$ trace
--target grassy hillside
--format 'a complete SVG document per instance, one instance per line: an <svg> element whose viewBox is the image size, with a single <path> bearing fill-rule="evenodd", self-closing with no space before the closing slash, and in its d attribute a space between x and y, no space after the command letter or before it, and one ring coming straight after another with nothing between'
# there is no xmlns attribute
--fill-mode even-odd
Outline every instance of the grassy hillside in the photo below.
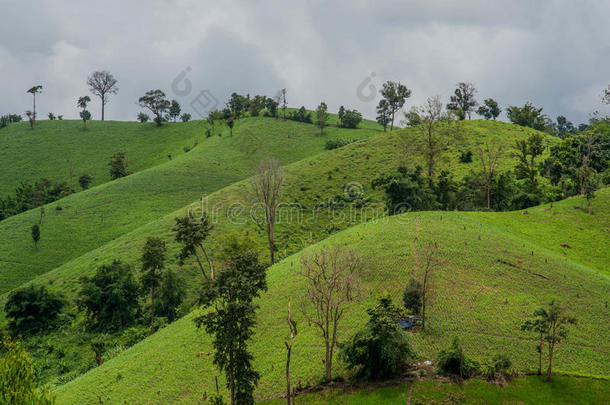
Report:
<svg viewBox="0 0 610 405"><path fill-rule="evenodd" d="M40 222L40 210L36 209L8 218L0 223L0 292L4 293L36 277L147 223L188 204L201 197L249 176L257 163L269 157L276 157L286 164L323 152L325 143L328 139L339 136L352 139L365 138L380 133L374 129L350 130L331 128L321 138L315 126L266 118L251 118L237 121L231 138L226 127L221 135L206 139L201 128L197 146L188 153L184 153L157 166L70 196L45 207L46 214L41 223L41 240L36 250L29 235L32 225ZM197 123L182 124L190 132Z"/></svg>
<svg viewBox="0 0 610 405"><path fill-rule="evenodd" d="M201 139L205 129L203 121L184 123L169 123L158 129L154 123L147 123L100 121L90 121L85 132L82 128L82 121L55 121L40 120L32 130L27 122L11 124L0 131L0 171L3 175L0 180L0 197L13 192L15 188L21 181L32 182L42 178L70 183L70 169L72 165L74 189L79 190L78 179L79 174L87 173L93 176L92 187L110 181L108 170L108 161L115 152L125 152L129 159L130 171L135 172L164 163L168 160L168 154L175 158L184 153L184 146L192 147L195 139Z"/></svg>
<svg viewBox="0 0 610 405"><path fill-rule="evenodd" d="M576 403L605 405L610 395L610 384L605 380L569 377L555 377L550 384L537 376L531 376L524 378L518 378L503 386L475 379L460 384L430 380L416 380L402 385L376 388L371 388L346 392L340 389L327 390L317 393L299 396L298 403L303 404L314 405L318 404L339 405L375 404L379 405L405 403L427 403L431 401L457 401L461 404L504 404L508 403L529 404L542 404L571 405ZM267 405L281 405L286 402L284 398L263 402Z"/></svg>
<svg viewBox="0 0 610 405"><path fill-rule="evenodd" d="M560 299L569 304L571 312L579 321L578 327L572 328L568 341L560 346L556 356L555 369L560 372L610 376L610 313L606 304L610 279L596 270L568 259L562 254L531 242L528 238L503 229L500 223L492 227L494 213L479 217L472 213L424 212L407 214L353 227L307 249L317 249L321 245L347 244L367 258L362 275L368 287L363 297L349 307L340 331L341 339L346 339L367 320L362 315L365 308L373 304L379 293L389 291L397 302L413 268L412 240L417 222L421 239L439 242L445 264L434 278L435 291L429 314L430 329L424 333L411 334L411 340L421 359L433 359L438 350L448 345L454 335L459 335L467 353L483 363L496 353L508 353L517 369L523 371L533 368L536 362L535 341L519 332L519 325L538 307L553 299ZM221 374L212 366L210 339L204 332L197 331L192 321L196 311L83 376L57 389L59 403L94 403L99 395L109 403L120 403L125 400L140 403L156 403L160 402L195 403L207 391L213 391L214 376ZM283 389L282 365L285 354L283 342L285 336L284 313L288 299L299 300L304 293L304 285L299 273L299 253L268 269L269 291L261 298L257 334L252 344L256 367L263 376L256 394L259 399L280 395ZM302 327L295 342L292 377L303 385L314 384L322 377L323 348L317 331L305 324L299 315ZM610 194L604 190L593 204L597 213L609 209ZM609 225L574 216L582 227L593 233ZM562 215L573 208L575 198L554 205L552 211ZM590 242L602 250L604 241L596 238ZM335 373L342 373L342 364L336 363ZM536 232L553 233L555 228L551 226L546 230ZM523 224L532 217L519 216ZM516 265L506 265L498 260Z"/></svg>

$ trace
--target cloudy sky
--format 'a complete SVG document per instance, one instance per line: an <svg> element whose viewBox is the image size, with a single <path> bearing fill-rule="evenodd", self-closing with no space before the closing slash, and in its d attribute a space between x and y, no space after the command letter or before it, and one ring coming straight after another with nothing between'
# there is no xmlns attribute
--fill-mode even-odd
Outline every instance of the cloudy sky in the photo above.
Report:
<svg viewBox="0 0 610 405"><path fill-rule="evenodd" d="M120 92L107 104L106 119L133 120L140 109L135 102L146 90L160 88L194 114L224 103L231 92L273 95L282 87L287 88L289 105L313 108L323 99L334 112L341 105L360 110L367 118L373 118L381 82L398 79L414 91L406 107L422 103L428 96L439 95L447 100L457 82L470 81L477 87L479 100L492 96L503 106L532 102L553 117L563 114L576 123L586 121L592 111L610 112L600 101L601 92L610 82L610 1L463 0L459 1L296 1L292 2L173 0L124 1L40 0L32 1L0 0L0 113L23 112L31 107L31 96L24 92L34 84L44 85L43 93L36 99L40 118L50 111L71 118L77 117L76 98L88 93L86 78L94 70L110 70L119 81ZM99 119L99 100L95 98L90 111Z"/></svg>

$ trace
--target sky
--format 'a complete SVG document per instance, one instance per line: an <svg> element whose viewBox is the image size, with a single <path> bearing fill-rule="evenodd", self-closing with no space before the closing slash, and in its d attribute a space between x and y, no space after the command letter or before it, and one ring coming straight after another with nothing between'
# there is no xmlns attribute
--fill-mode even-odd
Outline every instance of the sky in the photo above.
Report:
<svg viewBox="0 0 610 405"><path fill-rule="evenodd" d="M458 82L473 82L479 102L491 96L503 107L531 102L550 116L564 115L574 123L586 122L592 112L610 113L609 107L600 103L602 91L610 84L610 1L484 0L437 1L433 0L391 1L210 1L196 0L102 1L0 0L0 113L23 113L32 107L32 96L25 91L38 83L44 87L37 99L38 118L46 117L49 111L67 118L78 118L77 98L90 93L85 79L95 70L109 70L118 80L119 91L106 106L106 120L134 120L141 110L136 101L148 90L161 89L196 118L214 108L222 108L231 92L272 96L285 87L289 106L314 109L322 100L335 112L341 105L361 111L365 117L374 119L381 86L387 80L400 81L413 91L404 108L422 104L429 97L439 95L446 103ZM94 119L100 119L100 100L92 96L90 108Z"/></svg>

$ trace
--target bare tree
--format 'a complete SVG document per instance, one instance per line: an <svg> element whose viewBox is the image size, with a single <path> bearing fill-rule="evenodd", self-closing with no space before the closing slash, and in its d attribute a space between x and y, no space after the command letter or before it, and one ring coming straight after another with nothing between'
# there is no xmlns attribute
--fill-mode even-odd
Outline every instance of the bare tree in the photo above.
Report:
<svg viewBox="0 0 610 405"><path fill-rule="evenodd" d="M490 144L489 142L485 142L485 149L479 147L479 157L480 157L484 175L486 182L486 192L487 208L490 209L490 197L491 183L495 175L497 168L499 159L502 154L502 145L498 145L494 143Z"/></svg>
<svg viewBox="0 0 610 405"><path fill-rule="evenodd" d="M304 255L302 259L303 269L302 273L306 280L307 293L302 308L303 313L308 322L318 327L322 333L325 345L325 377L327 382L331 382L331 376L333 353L337 343L337 332L338 326L344 314L345 306L357 296L360 289L360 282L357 270L360 266L361 258L355 251L345 247L337 246L332 248L324 248L320 251Z"/></svg>
<svg viewBox="0 0 610 405"><path fill-rule="evenodd" d="M288 307L288 315L287 320L290 330L288 339L285 343L287 349L286 372L287 389L286 391L287 405L291 405L291 394L290 371L290 367L291 353L294 339L298 333L296 321L292 320L291 315L291 302L289 298Z"/></svg>
<svg viewBox="0 0 610 405"><path fill-rule="evenodd" d="M437 242L421 242L416 240L413 245L414 249L414 255L415 265L413 273L414 273L414 278L420 278L421 288L421 305L422 329L425 329L426 323L426 310L429 306L430 297L433 285L432 280L434 274L441 264L439 248Z"/></svg>
<svg viewBox="0 0 610 405"><path fill-rule="evenodd" d="M427 98L427 102L423 106L413 108L405 115L410 122L416 122L422 138L420 141L415 144L421 154L425 156L427 167L427 173L429 177L434 176L436 167L442 159L445 151L461 137L461 126L455 120L452 113L443 111L443 105L439 97ZM408 149L412 143L410 139L406 139Z"/></svg>
<svg viewBox="0 0 610 405"><path fill-rule="evenodd" d="M269 159L260 163L255 172L251 182L251 191L258 205L262 207L263 213L257 212L252 212L252 218L259 227L267 233L270 255L270 262L274 265L274 255L275 245L274 234L277 211L278 206L280 202L281 190L284 179L279 160L275 159Z"/></svg>
<svg viewBox="0 0 610 405"><path fill-rule="evenodd" d="M118 92L117 81L111 73L107 71L96 71L89 76L87 80L87 84L90 88L90 91L101 99L101 120L104 120L104 108L108 101L108 96L111 94L115 94Z"/></svg>

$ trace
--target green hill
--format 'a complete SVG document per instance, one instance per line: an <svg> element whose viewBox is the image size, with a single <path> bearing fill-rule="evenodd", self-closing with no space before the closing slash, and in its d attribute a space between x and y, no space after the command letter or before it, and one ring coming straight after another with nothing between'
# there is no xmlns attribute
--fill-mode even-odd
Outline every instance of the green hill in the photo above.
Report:
<svg viewBox="0 0 610 405"><path fill-rule="evenodd" d="M438 242L446 263L435 279L435 292L429 314L430 329L426 332L411 335L411 341L422 359L433 359L438 350L448 345L454 335L459 335L467 353L478 360L485 361L496 353L507 353L520 371L532 369L536 362L535 343L532 337L519 333L519 325L538 307L553 299L560 299L568 304L579 325L571 330L570 338L560 348L556 356L556 370L567 373L610 376L610 350L610 315L605 303L610 282L607 275L530 241L535 235L524 237L503 227L501 221L494 225L494 217L505 214L486 214L479 219L478 214L449 212L422 212L406 214L353 227L305 250L316 249L322 245L349 245L365 256L368 265L363 276L368 288L364 298L349 307L340 332L341 339L345 339L366 322L362 314L380 292L389 291L397 302L413 267L412 240L417 222L421 239ZM211 364L210 337L196 329L192 321L195 311L83 376L57 389L59 403L93 403L100 396L109 403L128 401L143 403L173 402L192 403L213 389L214 377L219 374ZM284 383L282 365L285 354L283 343L285 334L284 313L288 299L301 300L304 285L299 273L299 253L268 269L269 290L260 300L259 319L256 336L252 343L256 367L263 375L256 395L260 399L281 395ZM294 345L293 378L305 385L317 383L322 373L323 348L317 331L305 325L300 317L302 326ZM579 211L572 218L585 230L596 235L609 226ZM554 204L550 212L564 217L580 199L576 198ZM595 212L607 211L610 204L610 193L605 189L594 202ZM522 230L530 220L531 216L514 213L513 222L519 222ZM588 242L600 249L607 245L607 238L601 237ZM337 362L335 373L342 373L341 365ZM545 233L554 233L554 226L549 226Z"/></svg>
<svg viewBox="0 0 610 405"><path fill-rule="evenodd" d="M380 132L373 129L348 130L330 127L323 136L318 136L319 131L311 125L260 117L240 120L236 123L232 137L228 136L228 128L223 128L222 136L204 137L202 123L174 124L185 128L190 137L195 129L202 134L193 139L199 143L188 153L183 153L170 161L166 157L162 164L72 195L46 206L41 225L41 239L38 249L34 248L30 235L32 225L40 222L40 210L36 209L12 217L0 222L0 291L4 293L36 277L147 223L188 204L203 196L249 176L257 163L269 157L276 157L286 164L323 152L326 140L337 137L356 139L369 137Z"/></svg>
<svg viewBox="0 0 610 405"><path fill-rule="evenodd" d="M82 121L52 120L40 120L32 130L27 122L11 124L0 131L0 171L3 175L0 184L0 197L13 193L16 186L21 182L33 182L41 178L47 178L53 181L64 181L70 185L70 169L72 165L74 189L80 190L77 180L80 174L87 173L93 177L92 187L110 181L108 162L115 152L125 152L129 159L129 169L134 172L165 163L170 155L175 158L184 153L184 147L191 147L196 139L201 139L206 127L200 120L187 123L169 123L158 129L154 123L147 123L100 121L90 121L85 132L82 128Z"/></svg>

